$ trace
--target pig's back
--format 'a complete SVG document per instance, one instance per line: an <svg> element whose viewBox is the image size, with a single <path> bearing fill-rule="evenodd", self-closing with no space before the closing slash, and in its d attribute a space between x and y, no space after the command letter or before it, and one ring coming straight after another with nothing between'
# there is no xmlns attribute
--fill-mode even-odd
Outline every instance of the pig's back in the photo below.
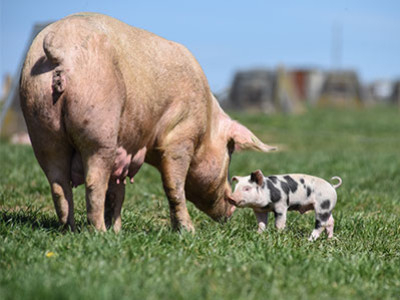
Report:
<svg viewBox="0 0 400 300"><path fill-rule="evenodd" d="M123 143L129 139L128 144L138 147L157 139L156 134L160 134L160 124L168 129L169 118L175 122L177 115L190 116L198 122L199 127L206 124L207 112L210 105L210 97L208 85L200 66L187 49L179 44L169 41L149 32L128 25L105 15L86 13L80 13L69 16L46 27L34 40L26 59L21 82L22 90L52 95L52 80L51 63L46 61L43 46L46 42L46 36L53 34L48 47L52 61L61 66L67 79L66 92L79 96L76 105L69 108L78 121L83 118L75 108L80 105L98 105L96 93L118 90L107 99L117 107L114 118L118 115L121 126L119 138ZM30 96L27 101L40 101L40 97ZM137 133L132 140L132 129Z"/></svg>

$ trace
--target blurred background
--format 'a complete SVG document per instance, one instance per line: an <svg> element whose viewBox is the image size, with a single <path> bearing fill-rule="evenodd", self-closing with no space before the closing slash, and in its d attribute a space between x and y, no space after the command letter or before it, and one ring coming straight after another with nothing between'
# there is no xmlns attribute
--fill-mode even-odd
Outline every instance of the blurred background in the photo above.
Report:
<svg viewBox="0 0 400 300"><path fill-rule="evenodd" d="M349 108L360 108L378 105L391 105L400 110L400 1L367 1L208 1L83 1L71 0L67 2L41 1L1 0L0 71L1 88L0 93L0 135L16 143L29 143L20 109L17 89L20 70L27 50L34 36L48 24L70 14L83 11L89 11L107 14L134 26L148 30L168 39L184 44L195 56L203 68L212 89L224 108L242 111L254 111L268 113L301 113L311 107L334 106Z"/></svg>

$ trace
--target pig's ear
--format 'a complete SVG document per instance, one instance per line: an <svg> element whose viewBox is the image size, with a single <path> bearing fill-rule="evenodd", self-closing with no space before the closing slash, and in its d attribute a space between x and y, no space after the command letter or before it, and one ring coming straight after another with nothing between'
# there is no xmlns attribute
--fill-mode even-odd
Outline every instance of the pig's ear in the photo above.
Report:
<svg viewBox="0 0 400 300"><path fill-rule="evenodd" d="M229 129L229 135L231 139L235 142L235 151L246 150L253 150L263 152L267 152L272 151L277 149L276 147L270 146L262 142L248 129L246 127L235 121L231 121Z"/></svg>
<svg viewBox="0 0 400 300"><path fill-rule="evenodd" d="M262 186L264 182L264 176L262 172L260 171L262 170L256 170L256 171L251 173L250 178L250 180L256 183L258 184L256 185Z"/></svg>
<svg viewBox="0 0 400 300"><path fill-rule="evenodd" d="M233 183L234 182L238 182L239 180L240 179L236 176L234 176L233 178L232 176L231 182Z"/></svg>

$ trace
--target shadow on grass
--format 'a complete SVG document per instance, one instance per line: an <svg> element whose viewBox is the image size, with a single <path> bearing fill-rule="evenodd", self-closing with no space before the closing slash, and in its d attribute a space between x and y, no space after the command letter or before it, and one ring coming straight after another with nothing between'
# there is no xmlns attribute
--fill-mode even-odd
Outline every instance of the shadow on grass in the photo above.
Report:
<svg viewBox="0 0 400 300"><path fill-rule="evenodd" d="M60 224L57 218L49 215L44 214L43 212L37 209L26 208L26 209L13 210L9 209L3 209L0 212L0 227L7 227L11 228L16 227L23 226L32 228L34 230L43 230L53 232L64 232L68 231L64 226Z"/></svg>

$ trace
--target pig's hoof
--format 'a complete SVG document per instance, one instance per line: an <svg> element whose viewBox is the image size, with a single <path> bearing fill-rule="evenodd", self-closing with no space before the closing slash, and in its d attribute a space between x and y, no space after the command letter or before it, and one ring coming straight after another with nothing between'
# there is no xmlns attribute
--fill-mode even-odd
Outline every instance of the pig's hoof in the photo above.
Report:
<svg viewBox="0 0 400 300"><path fill-rule="evenodd" d="M62 224L61 227L62 225L61 231L64 233L70 232L77 233L75 224Z"/></svg>
<svg viewBox="0 0 400 300"><path fill-rule="evenodd" d="M193 234L195 233L195 229L193 225L191 224L189 225L181 226L179 230L181 232L187 232Z"/></svg>
<svg viewBox="0 0 400 300"><path fill-rule="evenodd" d="M173 224L173 229L181 233L187 232L191 233L195 233L195 229L192 223L190 222L186 222L184 223L178 223Z"/></svg>

